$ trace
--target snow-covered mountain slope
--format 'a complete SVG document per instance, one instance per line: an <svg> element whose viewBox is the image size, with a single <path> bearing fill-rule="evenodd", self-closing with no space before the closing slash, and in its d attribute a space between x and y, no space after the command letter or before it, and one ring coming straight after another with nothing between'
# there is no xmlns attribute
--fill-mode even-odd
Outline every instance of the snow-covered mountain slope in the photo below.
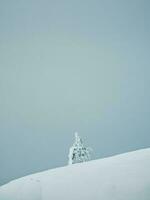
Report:
<svg viewBox="0 0 150 200"><path fill-rule="evenodd" d="M73 165L55 169L50 170L27 176L13 181L7 184L0 187L0 200L150 200L150 148L119 155L111 157L79 164L75 164Z"/></svg>

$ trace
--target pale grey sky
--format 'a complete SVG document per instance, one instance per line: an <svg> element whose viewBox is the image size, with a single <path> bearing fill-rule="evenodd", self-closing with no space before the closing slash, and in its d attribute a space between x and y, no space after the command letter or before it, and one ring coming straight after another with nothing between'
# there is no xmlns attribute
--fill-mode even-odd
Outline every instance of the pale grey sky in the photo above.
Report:
<svg viewBox="0 0 150 200"><path fill-rule="evenodd" d="M150 94L149 90L150 82L150 14L149 10L150 4L148 0L91 0L76 1L68 0L36 0L4 1L0 0L0 7L0 185L15 178L46 169L66 165L69 147L73 141L73 135L76 130L86 143L94 149L93 159L125 152L150 146Z"/></svg>

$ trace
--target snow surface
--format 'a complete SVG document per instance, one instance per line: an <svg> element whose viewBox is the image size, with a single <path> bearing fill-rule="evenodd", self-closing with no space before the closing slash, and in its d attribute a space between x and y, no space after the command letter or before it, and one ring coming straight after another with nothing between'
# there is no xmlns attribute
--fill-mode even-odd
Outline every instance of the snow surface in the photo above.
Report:
<svg viewBox="0 0 150 200"><path fill-rule="evenodd" d="M50 170L31 175L12 181L9 183L0 187L0 200L150 200L150 148L119 155L111 157L87 162Z"/></svg>

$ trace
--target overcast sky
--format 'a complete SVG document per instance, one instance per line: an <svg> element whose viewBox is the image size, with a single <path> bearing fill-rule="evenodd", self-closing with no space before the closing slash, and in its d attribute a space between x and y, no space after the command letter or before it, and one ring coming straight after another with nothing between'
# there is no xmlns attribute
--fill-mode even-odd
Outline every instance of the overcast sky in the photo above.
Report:
<svg viewBox="0 0 150 200"><path fill-rule="evenodd" d="M73 142L74 132L77 130L85 143L93 148L93 159L109 156L150 146L150 11L150 2L146 0L74 0L12 0L1 1L0 0L0 184L25 175L47 169L66 165L69 148Z"/></svg>

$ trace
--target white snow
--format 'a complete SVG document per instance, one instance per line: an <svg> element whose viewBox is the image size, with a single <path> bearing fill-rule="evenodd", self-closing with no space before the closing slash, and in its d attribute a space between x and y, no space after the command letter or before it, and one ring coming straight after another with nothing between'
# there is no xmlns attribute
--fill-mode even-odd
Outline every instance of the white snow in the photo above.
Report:
<svg viewBox="0 0 150 200"><path fill-rule="evenodd" d="M107 158L71 165L60 168L50 170L31 175L12 181L9 183L0 187L0 200L150 200L150 147L149 149L145 149L127 153Z"/></svg>

